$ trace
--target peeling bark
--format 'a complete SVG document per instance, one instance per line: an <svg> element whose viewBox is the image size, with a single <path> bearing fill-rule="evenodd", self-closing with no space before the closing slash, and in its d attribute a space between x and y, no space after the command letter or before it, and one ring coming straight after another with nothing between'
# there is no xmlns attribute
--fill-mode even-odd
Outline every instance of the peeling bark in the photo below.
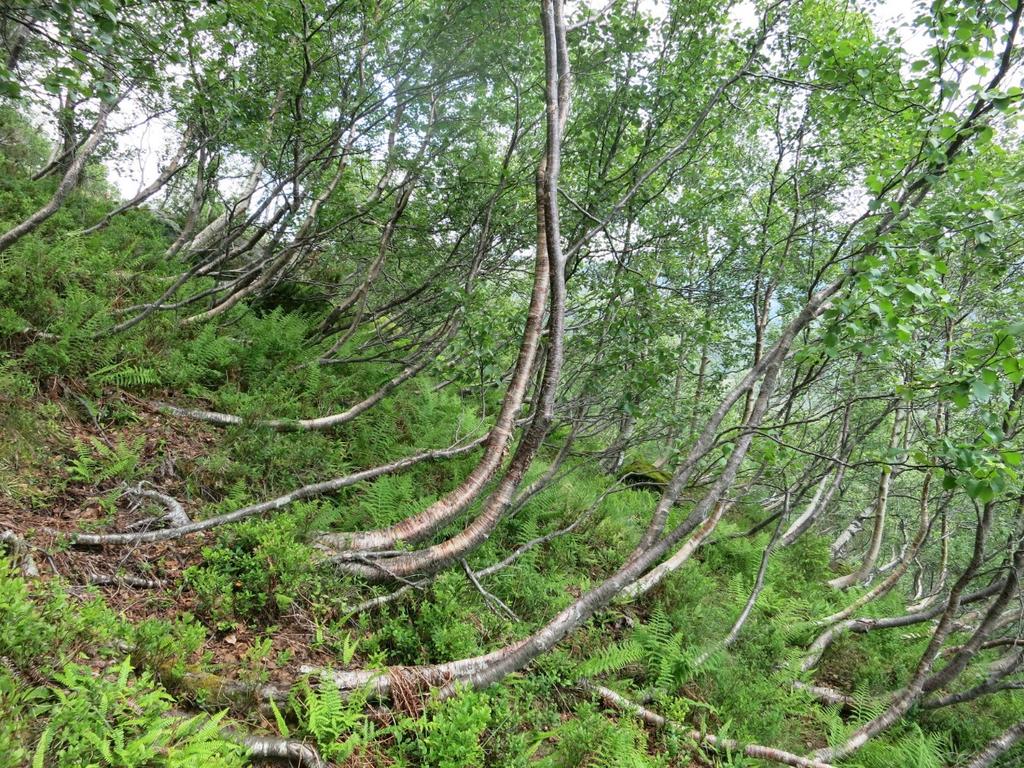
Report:
<svg viewBox="0 0 1024 768"><path fill-rule="evenodd" d="M85 546L136 544L170 540L286 507L294 502L331 493L367 480L399 471L423 461L449 458L469 452L478 447L487 439L485 435L466 444L445 449L427 451L400 459L390 463L329 480L307 485L276 498L245 507L225 514L183 526L139 533L93 534L70 534L50 529L41 529L52 535L67 536L74 545Z"/></svg>

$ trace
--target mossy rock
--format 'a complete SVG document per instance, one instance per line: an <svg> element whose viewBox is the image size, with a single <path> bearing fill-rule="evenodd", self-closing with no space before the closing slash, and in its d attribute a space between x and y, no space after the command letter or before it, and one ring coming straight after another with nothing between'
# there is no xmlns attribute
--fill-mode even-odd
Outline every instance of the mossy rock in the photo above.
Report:
<svg viewBox="0 0 1024 768"><path fill-rule="evenodd" d="M258 316L263 316L277 310L287 313L295 313L310 316L318 315L328 311L331 307L329 300L319 288L292 281L282 281L262 293L250 302L250 306Z"/></svg>
<svg viewBox="0 0 1024 768"><path fill-rule="evenodd" d="M632 488L662 491L671 480L671 474L644 460L633 460L623 466L617 478L626 485Z"/></svg>

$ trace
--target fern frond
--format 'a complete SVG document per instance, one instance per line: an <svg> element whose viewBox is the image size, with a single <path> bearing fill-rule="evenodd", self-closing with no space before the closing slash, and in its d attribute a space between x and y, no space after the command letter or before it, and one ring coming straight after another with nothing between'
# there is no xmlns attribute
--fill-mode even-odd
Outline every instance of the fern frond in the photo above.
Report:
<svg viewBox="0 0 1024 768"><path fill-rule="evenodd" d="M582 676L589 677L601 675L620 670L629 665L640 662L646 656L644 646L632 638L606 646L598 651L580 666L580 672Z"/></svg>
<svg viewBox="0 0 1024 768"><path fill-rule="evenodd" d="M87 378L91 381L100 384L112 385L123 388L140 388L160 384L159 377L153 369L123 361L105 366L89 374Z"/></svg>

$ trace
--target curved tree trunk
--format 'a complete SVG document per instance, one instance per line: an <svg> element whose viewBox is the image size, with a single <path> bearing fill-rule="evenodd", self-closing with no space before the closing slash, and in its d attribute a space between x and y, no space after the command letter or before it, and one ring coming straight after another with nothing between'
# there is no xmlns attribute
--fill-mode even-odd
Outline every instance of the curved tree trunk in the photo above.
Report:
<svg viewBox="0 0 1024 768"><path fill-rule="evenodd" d="M547 143L545 156L537 175L538 246L537 251L538 274L542 274L541 259L546 260L549 279L549 310L546 358L543 377L532 420L509 465L480 515L462 532L442 543L422 550L360 565L345 563L345 569L370 578L391 578L433 572L462 557L485 541L512 503L513 496L547 434L552 420L564 353L565 289L565 258L562 251L558 194L561 156L561 140L569 110L570 74L561 1L554 6L544 3L547 117ZM539 325L525 337L513 381L524 395L540 335ZM398 532L400 540L408 541L411 534L421 538L443 523L422 514L407 519L387 533ZM504 406L500 418L511 418ZM531 319L536 308L531 301Z"/></svg>
<svg viewBox="0 0 1024 768"><path fill-rule="evenodd" d="M841 621L851 616L865 605L889 593L895 586L910 566L924 542L930 529L930 518L928 508L928 497L931 478L931 472L927 472L923 482L920 503L920 512L917 531L913 539L892 571L883 581L842 610L820 621L820 623L826 625Z"/></svg>
<svg viewBox="0 0 1024 768"><path fill-rule="evenodd" d="M874 571L883 541L889 492L892 478L892 466L885 465L881 471L874 509L874 524L871 541L860 566L856 571L829 581L829 586L839 589L845 589L868 580ZM901 420L898 411L894 419L889 447L892 451L898 447Z"/></svg>
<svg viewBox="0 0 1024 768"><path fill-rule="evenodd" d="M1024 738L1024 720L1011 726L988 744L982 751L976 754L963 768L988 768Z"/></svg>
<svg viewBox="0 0 1024 768"><path fill-rule="evenodd" d="M819 750L814 755L820 759L830 761L840 759L859 750L872 738L898 722L923 694L925 682L945 640L954 628L954 619L960 607L964 591L983 563L985 544L992 525L995 504L990 502L983 508L981 518L975 532L975 539L971 557L960 577L954 585L942 609L939 621L908 685L896 695L885 711L858 728L840 745Z"/></svg>
<svg viewBox="0 0 1024 768"><path fill-rule="evenodd" d="M387 528L351 533L330 533L320 537L321 544L337 550L360 550L389 549L400 541L411 542L422 540L452 520L468 507L499 468L512 437L515 419L522 405L534 368L540 339L544 309L547 302L550 282L548 252L545 234L545 213L538 204L538 229L533 288L522 339L513 374L483 457L460 485L423 511Z"/></svg>
<svg viewBox="0 0 1024 768"><path fill-rule="evenodd" d="M33 231L55 213L78 184L86 163L104 137L109 116L119 102L119 98L108 101L101 101L98 116L91 129L88 137L75 154L56 190L48 202L26 219L0 236L0 252L4 251L25 235Z"/></svg>
<svg viewBox="0 0 1024 768"><path fill-rule="evenodd" d="M190 163L193 156L199 151L198 147L189 148L193 132L192 126L188 126L182 138L178 150L161 171L156 179L133 197L105 215L100 221L83 230L81 234L86 235L96 232L106 226L114 217L134 208L140 205L168 184L171 179Z"/></svg>

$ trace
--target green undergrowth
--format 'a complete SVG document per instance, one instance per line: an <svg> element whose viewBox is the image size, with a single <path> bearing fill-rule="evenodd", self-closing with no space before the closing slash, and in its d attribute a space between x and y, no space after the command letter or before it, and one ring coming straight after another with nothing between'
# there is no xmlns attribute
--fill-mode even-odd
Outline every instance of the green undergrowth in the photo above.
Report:
<svg viewBox="0 0 1024 768"><path fill-rule="evenodd" d="M243 750L219 735L225 713L187 717L172 712L173 698L144 670L136 670L124 650L134 630L109 609L98 595L72 596L58 583L28 585L4 559L0 563L0 663L0 764L6 768L54 766L187 766L202 764L225 767L243 765Z"/></svg>
<svg viewBox="0 0 1024 768"><path fill-rule="evenodd" d="M804 679L841 688L856 697L852 713L819 704L793 687L800 651L816 634L812 621L855 599L821 590L831 574L827 542L809 535L772 557L764 590L737 643L727 651L718 646L747 600L768 536L735 537L759 512L741 505L689 564L643 600L603 610L582 630L521 672L490 688L381 717L363 695L343 699L316 679L297 681L289 701L266 718L243 706L230 711L176 685L187 672L224 674L257 684L293 674L299 653L338 668L435 663L483 653L525 636L617 567L633 548L657 499L643 484L610 494L577 529L527 553L484 583L519 619L498 612L457 567L377 611L353 612L353 606L386 590L337 574L311 544L314 532L387 526L425 507L459 483L477 459L472 454L415 467L208 533L180 573L151 562L155 576L172 578L167 589L140 596L131 622L112 597L80 587L74 577L26 581L9 561L0 570L0 766L231 766L243 763L242 750L220 735L230 716L237 730L267 730L314 743L336 764L404 766L755 766L739 754L693 757L695 746L682 731L649 732L627 715L610 712L577 689L585 675L638 699L684 726L801 752L840 741L884 706L884 695L905 681L927 639L913 631L843 637ZM116 521L126 484L151 481L179 497L199 520L311 483L481 434L498 405L498 391L459 397L461 382L439 389L429 375L412 380L360 418L329 432L275 432L246 425L219 430L159 415L146 403L164 399L255 418L300 418L337 412L372 392L394 372L382 364L310 365L318 316L265 300L257 308L239 304L215 323L184 329L173 312L158 313L127 334L106 334L122 309L156 298L179 267L162 257L173 235L145 210L130 212L93 236L70 235L97 221L110 206L102 179L93 176L50 221L0 256L0 487L5 505L44 525L52 508L97 510L77 527L105 530ZM1002 694L954 709L915 713L869 745L843 766L927 768L956 762L1023 714L1021 704ZM479 571L534 538L564 527L586 512L614 480L585 465L517 510L467 561ZM22 158L0 156L0 229L45 200L47 185L26 183L12 170ZM879 616L903 610L895 595L868 608ZM228 637L245 639L230 660L220 653ZM526 481L542 473L553 456L546 447ZM179 712L206 709L199 719ZM458 520L438 540L461 528Z"/></svg>

